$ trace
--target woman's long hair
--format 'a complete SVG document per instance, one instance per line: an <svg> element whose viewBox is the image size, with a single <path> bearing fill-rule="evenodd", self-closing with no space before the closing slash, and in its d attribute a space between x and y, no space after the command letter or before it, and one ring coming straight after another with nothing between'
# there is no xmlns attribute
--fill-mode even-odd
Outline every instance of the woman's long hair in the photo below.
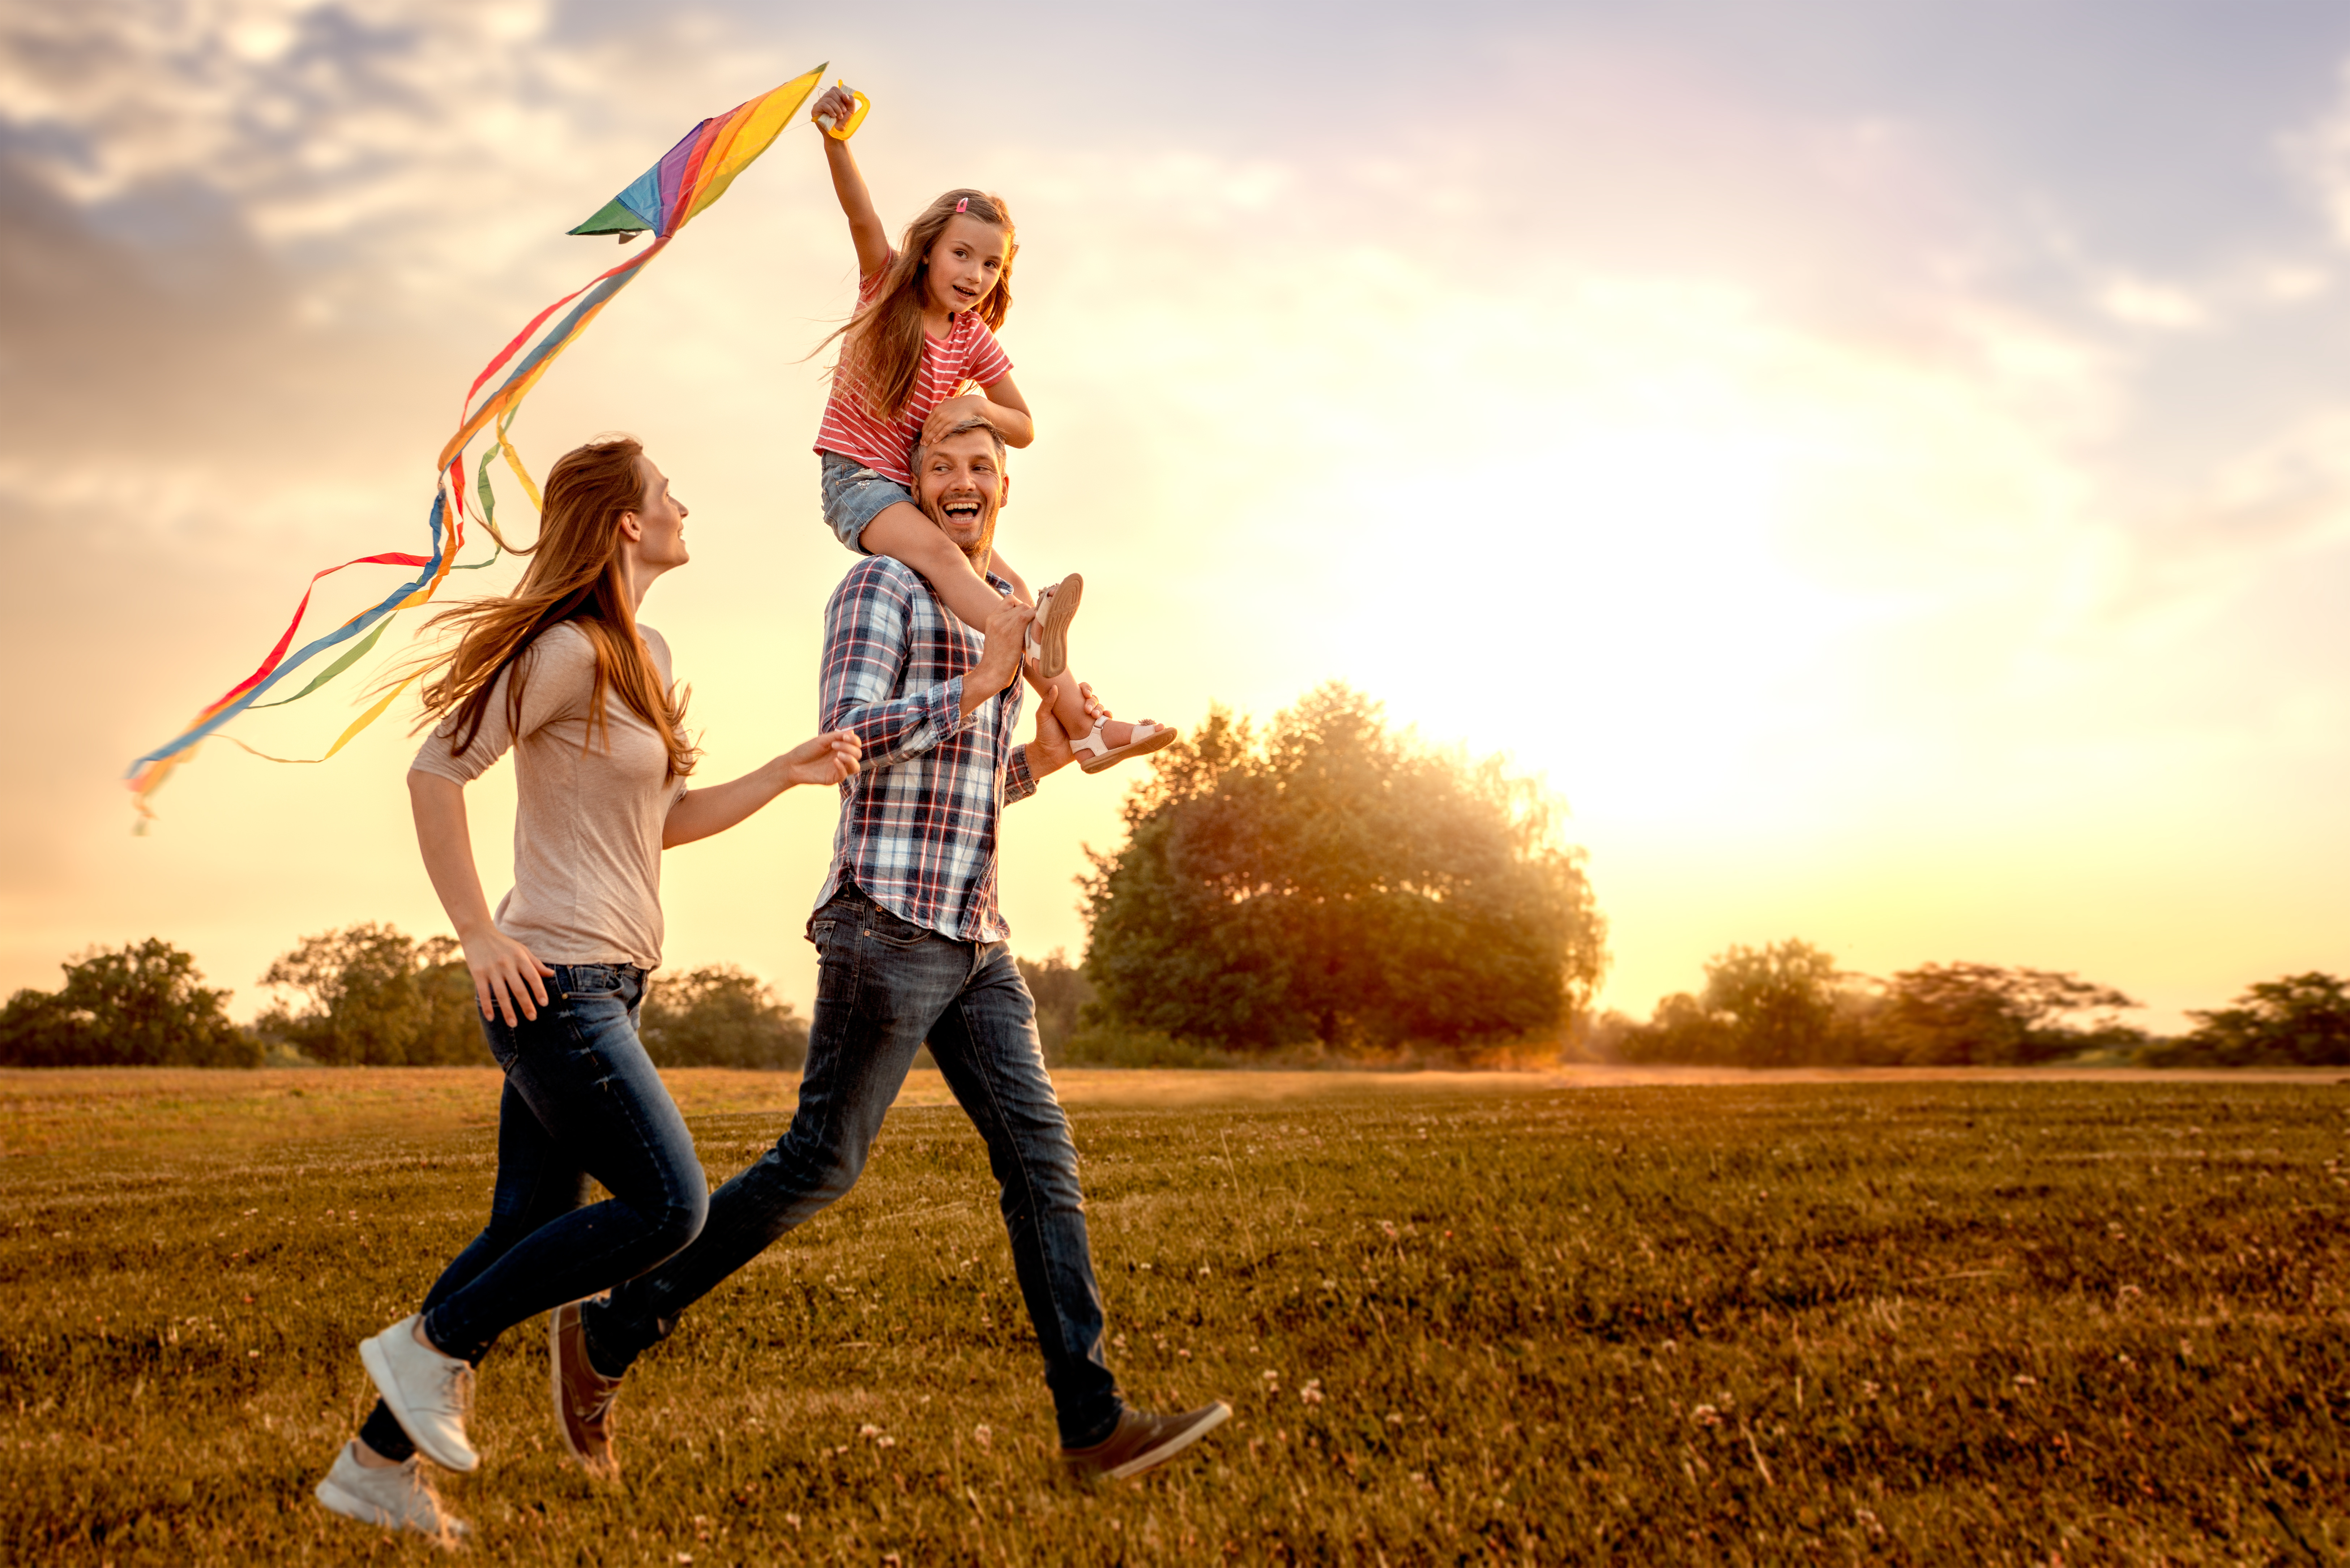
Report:
<svg viewBox="0 0 2350 1568"><path fill-rule="evenodd" d="M952 217L962 215L1002 228L1007 244L1004 262L994 286L974 311L992 331L1000 327L1013 302L1010 286L1016 249L1016 227L1002 197L972 189L955 189L940 195L908 227L874 299L817 346L839 337L842 346L833 376L846 382L878 419L893 420L903 412L918 384L923 348L922 314L930 253Z"/></svg>
<svg viewBox="0 0 2350 1568"><path fill-rule="evenodd" d="M505 702L509 728L519 726L525 676L522 657L537 636L560 622L572 621L588 639L596 659L587 731L591 743L599 732L608 748L606 699L608 690L665 740L671 779L690 775L699 753L683 732L686 692L663 684L637 626L622 566L619 518L643 506L646 486L641 444L632 437L600 437L558 458L547 475L540 532L522 579L509 595L468 602L442 611L427 623L427 632L446 628L459 634L454 653L428 655L420 727L453 719L452 750L462 755L477 739L499 676L512 668Z"/></svg>

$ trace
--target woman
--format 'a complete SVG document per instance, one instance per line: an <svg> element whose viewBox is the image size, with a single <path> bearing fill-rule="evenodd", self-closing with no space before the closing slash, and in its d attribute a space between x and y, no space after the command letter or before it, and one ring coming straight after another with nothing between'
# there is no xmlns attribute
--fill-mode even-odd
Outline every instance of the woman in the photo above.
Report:
<svg viewBox="0 0 2350 1568"><path fill-rule="evenodd" d="M686 788L695 760L664 639L635 618L650 584L690 558L681 534L688 513L634 439L608 436L565 454L547 475L540 541L513 594L461 606L437 616L463 634L423 689L427 722L439 721L408 776L427 872L463 944L491 1049L504 1072L495 1185L488 1227L446 1267L417 1313L361 1345L361 1356L382 1398L315 1492L325 1506L358 1520L437 1533L461 1532L424 1480L417 1454L461 1472L479 1463L464 1432L473 1368L505 1328L637 1275L691 1242L707 1213L707 1186L687 1128L635 1033L647 972L659 963L663 924L658 889L660 850L734 826L794 784L835 784L858 771L859 742L847 731L819 735L743 778L710 788ZM512 747L518 774L514 888L492 915L472 855L463 788ZM586 1204L591 1177L612 1197Z"/></svg>

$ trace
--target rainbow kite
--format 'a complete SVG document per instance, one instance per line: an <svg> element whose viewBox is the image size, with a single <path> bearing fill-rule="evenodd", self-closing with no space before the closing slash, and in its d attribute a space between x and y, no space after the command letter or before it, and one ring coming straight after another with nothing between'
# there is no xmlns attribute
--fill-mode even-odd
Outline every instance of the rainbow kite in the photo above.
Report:
<svg viewBox="0 0 2350 1568"><path fill-rule="evenodd" d="M288 625L255 670L201 711L182 734L134 761L126 778L140 816L137 832L154 815L148 798L210 736L248 708L282 705L307 697L354 665L378 643L392 614L430 601L450 572L487 566L505 543L495 522L490 464L501 454L536 508L542 498L506 434L524 399L558 357L597 316L689 222L720 198L736 176L766 149L818 83L826 67L821 66L721 115L705 120L572 234L615 234L623 245L647 231L656 235L653 244L538 313L486 366L465 394L459 428L439 454L435 499L429 512L430 554L390 552L365 556L315 573ZM418 575L332 631L287 654L318 581L351 566L387 565L418 568ZM466 450L486 429L491 436L475 474L480 522L494 542L491 558L459 567L454 559L464 543ZM292 696L266 704L259 700L310 660L356 639L352 645ZM366 710L318 759L273 759L325 762L380 716L414 679L411 675ZM483 388L503 370L504 378L484 397Z"/></svg>

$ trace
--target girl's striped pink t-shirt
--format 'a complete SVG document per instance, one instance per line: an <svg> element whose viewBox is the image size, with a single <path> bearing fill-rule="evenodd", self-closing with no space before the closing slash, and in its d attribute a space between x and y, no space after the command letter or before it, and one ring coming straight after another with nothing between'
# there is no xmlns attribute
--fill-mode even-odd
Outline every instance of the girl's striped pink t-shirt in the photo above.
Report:
<svg viewBox="0 0 2350 1568"><path fill-rule="evenodd" d="M922 358L912 395L898 417L887 420L870 410L857 389L836 372L831 396L825 410L815 449L847 456L911 490L910 450L931 410L972 382L984 388L1008 375L1014 365L975 311L957 312L945 339L924 335ZM883 265L861 283L857 307L863 309L878 294L896 253L892 251Z"/></svg>

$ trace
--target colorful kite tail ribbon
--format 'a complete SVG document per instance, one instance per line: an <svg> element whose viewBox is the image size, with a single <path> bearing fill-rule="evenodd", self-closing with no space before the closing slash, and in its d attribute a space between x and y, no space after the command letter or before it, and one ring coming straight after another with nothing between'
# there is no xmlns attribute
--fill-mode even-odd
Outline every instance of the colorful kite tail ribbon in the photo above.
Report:
<svg viewBox="0 0 2350 1568"><path fill-rule="evenodd" d="M721 197L737 175L764 151L822 78L824 65L728 111L704 120L576 233L655 233L655 244L539 311L482 369L461 401L459 428L438 456L435 499L428 517L433 549L429 556L389 553L359 557L314 575L286 629L254 673L203 708L175 739L135 760L127 774L144 831L152 794L203 740L247 709L300 701L348 670L376 646L390 616L430 601L452 569L479 569L454 566L465 532L464 452L486 426L494 429L494 444L536 508L544 499L509 438L510 426L525 398L568 346L688 222ZM420 575L330 632L288 654L320 580L352 566L370 564L420 566ZM316 656L359 639L292 696L266 705L257 700ZM482 524L499 553L514 549L495 522L489 452L484 453L476 476ZM332 756L376 720L417 677L411 674L373 702L317 762ZM486 399L474 400L502 370L504 378Z"/></svg>

